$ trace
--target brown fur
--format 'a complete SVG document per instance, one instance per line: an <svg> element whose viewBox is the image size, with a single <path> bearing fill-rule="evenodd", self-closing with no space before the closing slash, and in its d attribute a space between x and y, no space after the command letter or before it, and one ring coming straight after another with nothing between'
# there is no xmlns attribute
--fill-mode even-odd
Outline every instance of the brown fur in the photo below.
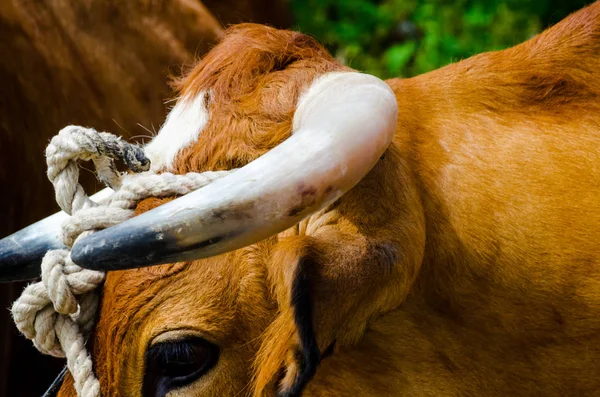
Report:
<svg viewBox="0 0 600 397"><path fill-rule="evenodd" d="M224 357L209 374L179 392L188 395L268 395L289 390L298 372L297 353L300 347L290 293L300 270L309 275L314 329L321 352L336 342L332 356L324 360L303 395L311 396L507 396L534 396L597 395L600 385L600 252L597 243L600 232L600 150L600 50L600 5L598 1L528 42L505 51L484 54L412 79L387 81L397 95L399 110L397 135L385 156L361 183L330 208L265 241L228 254L195 262L111 274L108 278L94 343L95 363L106 396L139 395L144 366L141 358L152 337L165 331L185 327L219 344ZM298 93L319 73L341 69L308 38L259 26L238 27L191 73L183 87L184 94L212 88L211 120L197 142L177 159L178 173L241 166L286 138ZM299 270L299 263L312 264Z"/></svg>

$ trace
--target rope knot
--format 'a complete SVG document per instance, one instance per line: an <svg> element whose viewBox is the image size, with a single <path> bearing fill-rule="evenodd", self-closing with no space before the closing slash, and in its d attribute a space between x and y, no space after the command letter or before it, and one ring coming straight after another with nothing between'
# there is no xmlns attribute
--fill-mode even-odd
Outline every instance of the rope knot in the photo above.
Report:
<svg viewBox="0 0 600 397"><path fill-rule="evenodd" d="M78 309L77 301L72 291L65 269L65 260L70 253L66 250L54 250L48 252L42 261L42 281L48 293L49 298L57 312L63 314L74 314Z"/></svg>
<svg viewBox="0 0 600 397"><path fill-rule="evenodd" d="M29 285L12 307L13 317L18 329L43 353L58 357L66 357L68 366L74 378L76 390L79 396L96 397L100 395L99 383L92 370L92 360L85 347L85 340L93 328L96 313L99 302L97 288L104 281L105 273L81 268L72 261L69 249L49 250L41 262L41 282ZM89 198L78 181L79 173L78 160L93 160L99 179L113 189L119 189L123 176L117 171L114 160L121 159L129 169L135 172L147 171L151 165L141 148L123 141L114 135L76 126L64 127L51 141L46 150L47 164L47 174L55 189L56 201L63 210L73 216L63 224L63 239L67 247L71 247L77 237L98 229L108 227L132 217L132 210L100 206Z"/></svg>
<svg viewBox="0 0 600 397"><path fill-rule="evenodd" d="M236 170L175 175L170 173L156 174L147 171L150 167L150 162L140 147L130 144L111 134L76 126L64 127L51 141L46 150L48 177L54 186L56 199L61 208L71 216L62 224L62 238L65 245L70 248L77 239L95 231L113 226L132 217L137 203L148 197L164 197L184 195ZM85 346L85 341L93 329L99 301L98 287L104 282L105 273L82 268L71 260L70 249L49 250L41 261L41 281L27 286L12 308L13 317L18 329L44 354L67 358L67 365L74 378L77 395L85 397L100 397L99 383L93 372L92 359ZM100 204L91 200L78 182L79 175L78 160L93 160L99 179L116 192L109 199ZM121 159L130 170L138 174L120 174L115 167L114 159Z"/></svg>

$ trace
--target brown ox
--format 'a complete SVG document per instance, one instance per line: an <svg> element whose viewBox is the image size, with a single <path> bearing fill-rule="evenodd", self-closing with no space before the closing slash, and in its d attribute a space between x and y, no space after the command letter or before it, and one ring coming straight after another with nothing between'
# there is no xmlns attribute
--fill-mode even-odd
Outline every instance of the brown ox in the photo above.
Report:
<svg viewBox="0 0 600 397"><path fill-rule="evenodd" d="M527 42L506 51L483 54L414 79L386 81L398 101L397 131L389 148L364 179L335 203L297 223L294 227L246 247L214 257L146 268L110 272L103 290L102 306L93 342L94 364L105 396L147 396L182 395L213 396L270 395L354 396L395 395L425 396L596 395L600 389L600 289L599 285L600 185L600 3L595 3ZM332 72L352 72L334 61L317 43L302 34L245 24L231 29L220 44L182 81L181 100L199 100L190 111L210 114L199 135L159 167L180 173L241 167L265 154L289 137L297 104L317 78ZM138 205L139 219L148 219L165 200L149 199ZM67 378L60 395L74 396L71 378ZM375 113L364 124L365 130L381 116ZM127 261L113 258L124 269ZM172 131L169 120L162 131Z"/></svg>
<svg viewBox="0 0 600 397"><path fill-rule="evenodd" d="M222 24L246 21L274 24L283 27L288 26L281 0L207 0L160 0L53 0L43 1L1 0L0 8L0 183L2 187L0 237L5 236L56 210L56 205L46 198L53 195L44 173L43 151L50 137L66 124L79 123L107 130L117 130L126 137L133 135L150 135L139 124L148 128L160 125L166 113L165 100L171 95L168 83L168 72L178 75L182 64L190 63L196 55L203 55L215 44L222 33ZM7 310L0 310L0 395L39 396L39 381L20 382L18 375L27 369L38 377L53 376L59 369L48 370L48 362L32 349L12 331L13 325ZM0 306L5 309L16 298L21 285L2 284L0 288ZM94 185L91 177L86 179L86 186Z"/></svg>

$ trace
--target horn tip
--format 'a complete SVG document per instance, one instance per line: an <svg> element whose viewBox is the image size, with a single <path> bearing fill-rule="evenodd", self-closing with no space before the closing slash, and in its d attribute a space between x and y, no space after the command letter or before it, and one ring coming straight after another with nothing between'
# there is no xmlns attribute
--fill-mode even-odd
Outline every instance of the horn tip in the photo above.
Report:
<svg viewBox="0 0 600 397"><path fill-rule="evenodd" d="M65 247L56 240L40 238L30 239L24 238L20 231L19 232L0 240L0 283L32 280L40 277L40 269L41 261L47 251L51 250L64 248Z"/></svg>
<svg viewBox="0 0 600 397"><path fill-rule="evenodd" d="M71 258L75 263L84 268L92 270L107 271L130 269L166 263L163 256L158 257L157 252L168 251L171 244L167 241L158 239L155 234L150 231L146 234L139 230L129 234L127 229L116 231L109 228L94 233L81 239L72 247Z"/></svg>

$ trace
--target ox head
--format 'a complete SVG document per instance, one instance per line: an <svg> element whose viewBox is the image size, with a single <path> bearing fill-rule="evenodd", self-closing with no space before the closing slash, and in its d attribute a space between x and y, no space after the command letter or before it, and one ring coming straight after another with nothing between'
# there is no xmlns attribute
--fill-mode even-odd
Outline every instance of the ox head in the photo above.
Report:
<svg viewBox="0 0 600 397"><path fill-rule="evenodd" d="M179 99L159 134L145 147L154 170L178 173L239 169L229 175L183 198L149 199L139 203L134 219L81 240L73 248L73 259L85 267L108 270L99 317L92 343L95 370L105 396L226 395L299 395L315 373L317 364L341 337L325 331L317 338L313 326L326 330L343 323L341 314L350 312L356 302L339 302L339 317L329 315L314 319L314 299L324 299L338 287L318 287L310 283L308 274L316 272L336 283L335 271L317 270L317 264L337 262L338 258L371 255L376 262L397 260L384 245L366 243L358 231L387 221L389 214L377 205L377 190L386 172L378 162L390 143L396 129L397 103L388 85L371 76L358 74L336 62L319 44L306 35L254 25L239 25L230 29L221 41L179 84ZM74 396L72 381L68 375L59 395ZM350 194L361 180L371 186L366 191ZM339 242L349 252L337 253ZM396 194L388 188L381 188L382 194ZM358 338L348 330L346 340Z"/></svg>

